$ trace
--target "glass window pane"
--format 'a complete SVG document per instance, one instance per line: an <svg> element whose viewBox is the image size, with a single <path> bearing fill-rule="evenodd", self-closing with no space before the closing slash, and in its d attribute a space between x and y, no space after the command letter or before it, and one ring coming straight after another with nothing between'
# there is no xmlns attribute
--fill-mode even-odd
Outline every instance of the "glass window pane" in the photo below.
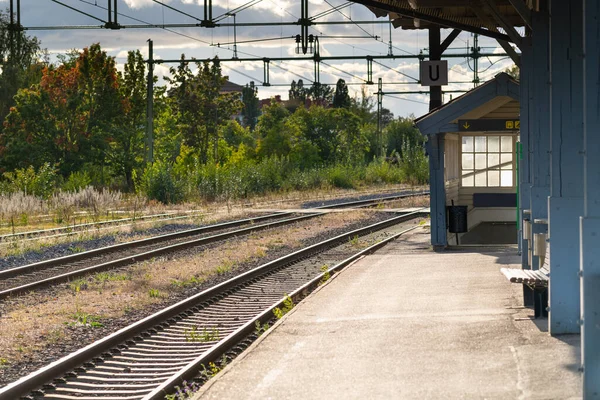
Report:
<svg viewBox="0 0 600 400"><path fill-rule="evenodd" d="M475 169L485 169L486 167L486 154L475 154Z"/></svg>
<svg viewBox="0 0 600 400"><path fill-rule="evenodd" d="M474 157L472 153L465 153L467 154L462 154L462 168L465 169L473 169L474 167Z"/></svg>
<svg viewBox="0 0 600 400"><path fill-rule="evenodd" d="M504 152L508 152L512 153L512 137L510 136L502 136L501 139L501 151Z"/></svg>
<svg viewBox="0 0 600 400"><path fill-rule="evenodd" d="M465 136L463 137L462 138L462 151L465 152L473 152L474 150L474 144L473 137L471 136Z"/></svg>
<svg viewBox="0 0 600 400"><path fill-rule="evenodd" d="M474 176L473 171L467 171L463 170L462 173L462 186L465 187L473 187L474 185Z"/></svg>
<svg viewBox="0 0 600 400"><path fill-rule="evenodd" d="M486 150L486 137L482 136L478 136L476 137L475 138L475 152L485 152Z"/></svg>
<svg viewBox="0 0 600 400"><path fill-rule="evenodd" d="M511 169L513 168L512 163L513 156L512 153L502 153L501 155L501 159L502 169Z"/></svg>
<svg viewBox="0 0 600 400"><path fill-rule="evenodd" d="M502 171L501 172L501 186L506 187L512 187L513 185L513 175L512 171L508 171L504 170Z"/></svg>
<svg viewBox="0 0 600 400"><path fill-rule="evenodd" d="M496 187L500 186L500 171L496 170L494 171L488 171L488 186L491 187Z"/></svg>
<svg viewBox="0 0 600 400"><path fill-rule="evenodd" d="M486 178L486 172L479 172L475 174L475 186L478 187L484 187L487 185Z"/></svg>
<svg viewBox="0 0 600 400"><path fill-rule="evenodd" d="M497 154L488 154L488 168L499 168L500 158L500 154L496 153Z"/></svg>
<svg viewBox="0 0 600 400"><path fill-rule="evenodd" d="M487 141L488 139L488 152L500 152L500 137L498 136L488 136Z"/></svg>

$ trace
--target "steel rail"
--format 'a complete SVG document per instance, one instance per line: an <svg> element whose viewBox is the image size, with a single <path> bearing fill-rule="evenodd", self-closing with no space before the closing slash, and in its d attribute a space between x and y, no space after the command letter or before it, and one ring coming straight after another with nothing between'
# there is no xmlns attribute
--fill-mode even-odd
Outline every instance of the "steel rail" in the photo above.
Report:
<svg viewBox="0 0 600 400"><path fill-rule="evenodd" d="M95 273L120 267L159 256L163 254L208 244L253 232L293 223L325 214L319 212L302 216L250 227L211 236L165 246L140 253L127 255L116 259L98 263L93 265L30 282L0 290L0 299L28 292L42 286L72 280L90 273ZM0 271L0 281L14 280L25 275L41 272L79 262L87 259L162 242L238 226L255 222L284 217L292 214L291 211L286 213L280 213L211 225L110 246L104 247L83 252ZM369 199L315 207L317 210L334 209L354 206L358 208L365 207L387 201L420 195L426 192L419 192L385 197L376 199Z"/></svg>
<svg viewBox="0 0 600 400"><path fill-rule="evenodd" d="M162 214L144 215L134 218L133 217L116 219L107 221L96 222L77 224L73 225L22 232L18 232L14 234L8 234L0 235L0 245L8 244L8 240L30 237L37 240L42 239L51 238L69 235L74 235L80 232L84 232L89 228L93 228L99 226L111 226L115 225L120 226L129 226L127 225L121 225L122 222L130 222L140 221L145 223L152 222L158 222L171 221L181 219L192 218L203 213L190 213L183 215L176 213L164 213ZM46 236L37 236L46 233L59 232L62 231L67 231L66 233ZM396 196L409 196L413 194L404 193Z"/></svg>
<svg viewBox="0 0 600 400"><path fill-rule="evenodd" d="M221 341L212 347L206 352L192 361L142 399L143 400L163 400L167 394L171 394L175 391L175 387L182 384L182 382L192 379L198 375L198 371L202 365L206 365L210 362L218 359L218 357L253 333L256 328L256 323L264 324L271 320L275 309L284 307L285 296ZM292 292L288 295L295 303L305 297L309 293L318 287L323 281L324 276L327 274L331 275L338 272L347 266L358 260L362 257L373 253L377 250L404 234L417 228L416 226L397 233L349 257L318 275L314 278Z"/></svg>
<svg viewBox="0 0 600 400"><path fill-rule="evenodd" d="M4 242L16 238L40 235L46 233L65 231L69 231L74 234L80 231L83 231L91 227L117 225L123 222L133 222L137 221L148 222L153 222L169 221L173 220L191 218L200 214L181 215L176 213L166 213L160 214L136 217L122 218L106 221L96 222L77 224L73 225L22 232L11 234L0 235L0 242Z"/></svg>
<svg viewBox="0 0 600 400"><path fill-rule="evenodd" d="M345 242L354 237L369 234L423 215L421 212L414 212L393 218L339 235L335 237L307 247L253 269L212 287L166 308L62 358L0 389L0 400L13 400L26 395L70 371L104 354L113 349L117 353L121 353L116 347L124 343L134 343L152 335L146 332L152 330L155 326L159 330L164 329L163 324L168 321L175 322L183 316L187 316L186 312L200 306L206 305L252 282L256 282L267 274L301 260ZM193 373L193 366L203 362L205 358L198 357L191 363L187 363L174 375L168 378L144 398L151 399L163 398L164 392L170 390L180 379ZM226 338L229 344L246 334L252 326L249 321ZM215 345L209 349L211 356L223 350L223 346ZM268 312L264 311L258 317L264 321L268 316ZM333 268L341 268L341 264L347 264L347 260ZM369 251L377 247L372 246L362 252Z"/></svg>
<svg viewBox="0 0 600 400"><path fill-rule="evenodd" d="M147 238L103 247L60 257L42 261L18 267L7 269L0 271L0 280L31 272L31 271L71 262L77 261L112 252L156 243L215 231L239 226L260 221L283 217L293 213L278 213L258 217L232 221L204 226Z"/></svg>
<svg viewBox="0 0 600 400"><path fill-rule="evenodd" d="M253 232L290 224L323 215L322 213L315 213L244 228L237 230L166 246L94 265L44 279L0 291L0 299L31 291L43 285L68 281L90 273L94 273L116 268L156 257L168 253L221 241ZM115 246L111 246L86 252L63 257L21 267L10 269L0 272L0 277L8 278L10 273L15 277L21 270L21 275L37 267L47 269L54 265L58 265L66 259L71 262L78 260L77 256L87 256L81 258L86 259L91 252L98 255L116 251ZM148 240L145 244L149 244L166 240L164 236L170 236L169 240L181 235L183 231L178 233L145 239L140 241L124 243L119 245L119 250L139 246L139 242Z"/></svg>

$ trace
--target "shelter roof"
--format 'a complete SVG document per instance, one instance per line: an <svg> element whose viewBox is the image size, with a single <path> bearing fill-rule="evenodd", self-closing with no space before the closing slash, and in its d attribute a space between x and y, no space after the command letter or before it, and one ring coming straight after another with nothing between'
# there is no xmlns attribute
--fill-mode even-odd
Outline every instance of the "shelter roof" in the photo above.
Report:
<svg viewBox="0 0 600 400"><path fill-rule="evenodd" d="M427 135L450 132L458 132L458 119L509 118L513 118L515 113L518 115L519 87L519 82L505 73L499 73L495 78L416 119L415 124L423 135Z"/></svg>
<svg viewBox="0 0 600 400"><path fill-rule="evenodd" d="M425 29L429 27L436 26L459 29L507 40L507 29L529 25L531 11L539 8L539 0L481 0L477 1L469 0L352 0L368 7L379 17L388 16L396 28L409 29Z"/></svg>

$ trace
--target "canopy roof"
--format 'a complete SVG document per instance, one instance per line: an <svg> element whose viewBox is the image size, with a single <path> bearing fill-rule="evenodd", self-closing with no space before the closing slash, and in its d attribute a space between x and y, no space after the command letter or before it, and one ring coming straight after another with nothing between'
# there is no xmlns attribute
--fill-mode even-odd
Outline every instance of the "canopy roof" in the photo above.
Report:
<svg viewBox="0 0 600 400"><path fill-rule="evenodd" d="M539 8L539 0L354 0L354 2L362 4L368 7L379 17L388 16L395 26L405 29L423 29L433 26L439 26L463 30L511 42L518 42L521 37L514 28L526 26L531 27L530 20L531 11Z"/></svg>
<svg viewBox="0 0 600 400"><path fill-rule="evenodd" d="M474 119L513 118L519 115L519 82L505 73L499 73L495 78L416 119L415 124L423 135L434 135L439 133L458 132L458 120Z"/></svg>

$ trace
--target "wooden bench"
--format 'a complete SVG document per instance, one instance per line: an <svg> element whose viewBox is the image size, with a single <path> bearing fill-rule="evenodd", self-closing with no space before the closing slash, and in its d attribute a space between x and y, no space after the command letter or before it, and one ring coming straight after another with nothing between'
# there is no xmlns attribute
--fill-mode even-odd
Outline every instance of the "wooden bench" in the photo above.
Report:
<svg viewBox="0 0 600 400"><path fill-rule="evenodd" d="M529 287L534 293L534 309L536 318L542 316L547 317L548 315L547 309L548 305L548 286L550 277L549 262L549 244L546 248L546 253L542 267L538 270L502 268L501 269L502 274L512 283L519 283Z"/></svg>

